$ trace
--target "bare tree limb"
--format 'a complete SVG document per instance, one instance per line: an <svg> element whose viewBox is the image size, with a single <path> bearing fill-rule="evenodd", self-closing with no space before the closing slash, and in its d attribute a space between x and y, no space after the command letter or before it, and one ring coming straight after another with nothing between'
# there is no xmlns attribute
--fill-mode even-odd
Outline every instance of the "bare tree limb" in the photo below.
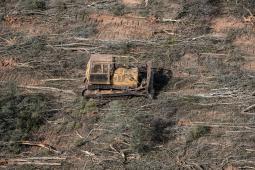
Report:
<svg viewBox="0 0 255 170"><path fill-rule="evenodd" d="M24 145L35 146L43 148L48 149L48 150L58 154L61 152L57 150L56 151L55 147L54 147L50 145L36 142L25 141L21 141L20 144Z"/></svg>

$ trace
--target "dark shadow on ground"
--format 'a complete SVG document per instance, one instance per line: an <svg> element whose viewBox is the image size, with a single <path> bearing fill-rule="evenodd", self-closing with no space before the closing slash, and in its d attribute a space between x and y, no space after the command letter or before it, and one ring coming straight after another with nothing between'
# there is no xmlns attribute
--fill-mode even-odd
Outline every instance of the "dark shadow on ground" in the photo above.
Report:
<svg viewBox="0 0 255 170"><path fill-rule="evenodd" d="M154 98L158 98L157 97L162 90L168 85L168 83L172 77L172 72L171 70L167 70L162 68L155 70L154 75L154 80L153 84L154 90Z"/></svg>

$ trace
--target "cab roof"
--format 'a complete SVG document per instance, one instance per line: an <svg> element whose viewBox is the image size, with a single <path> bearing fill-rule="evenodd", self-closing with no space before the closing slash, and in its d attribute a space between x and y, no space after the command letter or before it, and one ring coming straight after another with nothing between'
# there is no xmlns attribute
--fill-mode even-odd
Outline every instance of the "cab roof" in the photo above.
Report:
<svg viewBox="0 0 255 170"><path fill-rule="evenodd" d="M122 56L118 55L106 54L91 54L90 58L90 62L97 63L115 63L113 62L121 63L127 61L129 62L127 63L138 63L138 60L135 58L131 56Z"/></svg>
<svg viewBox="0 0 255 170"><path fill-rule="evenodd" d="M93 62L101 62L108 63L112 63L113 61L114 56L113 55L103 54L92 54L90 58L90 61Z"/></svg>

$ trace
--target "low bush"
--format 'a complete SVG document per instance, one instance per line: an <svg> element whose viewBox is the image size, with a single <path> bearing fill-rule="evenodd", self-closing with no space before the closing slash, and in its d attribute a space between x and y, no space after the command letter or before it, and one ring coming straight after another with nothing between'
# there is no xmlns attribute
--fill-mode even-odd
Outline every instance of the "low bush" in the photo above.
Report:
<svg viewBox="0 0 255 170"><path fill-rule="evenodd" d="M10 83L6 89L6 94L1 95L0 100L0 137L2 141L15 143L15 141L27 140L31 137L31 133L38 129L50 115L47 114L47 110L49 109L49 105L47 105L49 98L45 96L40 94L26 95L19 94L19 92L15 83ZM17 146L12 144L9 148L11 150L16 149L12 151L19 152ZM0 148L0 150L7 148Z"/></svg>
<svg viewBox="0 0 255 170"><path fill-rule="evenodd" d="M72 31L75 36L86 38L96 35L98 33L97 26L96 24L88 24L85 26L79 26L73 29L75 30Z"/></svg>
<svg viewBox="0 0 255 170"><path fill-rule="evenodd" d="M113 7L112 10L113 14L117 16L121 16L125 14L125 5L121 4L118 5Z"/></svg>
<svg viewBox="0 0 255 170"><path fill-rule="evenodd" d="M94 112L98 112L98 110L96 102L93 100L87 100L82 97L78 98L77 98L74 104L75 107L74 108L73 115L78 117L84 114Z"/></svg>
<svg viewBox="0 0 255 170"><path fill-rule="evenodd" d="M55 3L55 5L59 11L64 11L68 8L67 7L66 3L61 0L57 0Z"/></svg>
<svg viewBox="0 0 255 170"><path fill-rule="evenodd" d="M211 130L210 127L206 126L196 126L192 128L188 135L188 140L186 141L190 142L195 140L211 132L209 131Z"/></svg>
<svg viewBox="0 0 255 170"><path fill-rule="evenodd" d="M23 7L27 9L32 10L38 9L36 10L46 10L46 1L44 0L26 0L21 2L22 6Z"/></svg>
<svg viewBox="0 0 255 170"><path fill-rule="evenodd" d="M154 116L149 113L140 113L131 121L133 122L131 126L132 128L132 133L131 131L132 136L131 143L132 149L140 153L143 153L151 151L156 145L161 144L169 140L168 136L169 136L167 129L170 128L173 124L172 122L163 118Z"/></svg>

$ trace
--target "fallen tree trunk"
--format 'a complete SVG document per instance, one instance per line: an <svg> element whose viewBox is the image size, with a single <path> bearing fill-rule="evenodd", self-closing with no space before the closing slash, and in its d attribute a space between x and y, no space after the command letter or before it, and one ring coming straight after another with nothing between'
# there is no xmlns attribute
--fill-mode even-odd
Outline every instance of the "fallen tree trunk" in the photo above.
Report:
<svg viewBox="0 0 255 170"><path fill-rule="evenodd" d="M55 92L60 92L69 94L76 95L72 90L64 90L52 87L48 87L36 86L21 86L23 85L17 87L30 89L41 90Z"/></svg>
<svg viewBox="0 0 255 170"><path fill-rule="evenodd" d="M60 166L63 164L60 162L56 162L57 161L62 161L66 160L66 157L30 157L26 158L8 158L0 159L0 164L1 166L8 165L34 165L51 166ZM50 162L52 161L56 161L54 162Z"/></svg>
<svg viewBox="0 0 255 170"><path fill-rule="evenodd" d="M56 148L47 144L40 143L36 142L25 141L21 141L20 144L24 145L35 146L43 148L48 149L48 150L58 154L61 152L57 150L56 149Z"/></svg>
<svg viewBox="0 0 255 170"><path fill-rule="evenodd" d="M253 109L255 108L255 104L252 105L244 109L243 112L248 112Z"/></svg>

